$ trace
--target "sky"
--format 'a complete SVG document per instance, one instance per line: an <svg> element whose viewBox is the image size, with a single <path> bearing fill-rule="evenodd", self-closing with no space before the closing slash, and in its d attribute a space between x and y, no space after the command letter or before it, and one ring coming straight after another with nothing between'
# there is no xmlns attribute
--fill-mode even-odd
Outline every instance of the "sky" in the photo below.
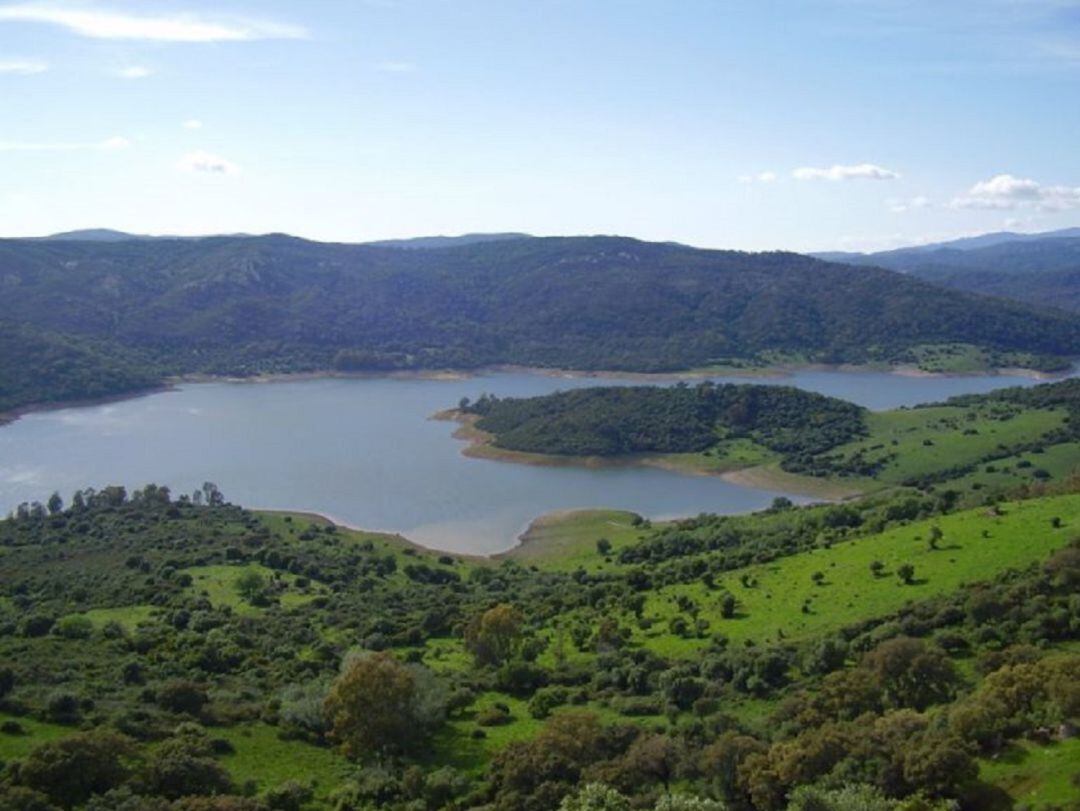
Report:
<svg viewBox="0 0 1080 811"><path fill-rule="evenodd" d="M0 235L24 237L93 226L157 234L286 232L313 239L351 242L422 235L516 230L537 234L614 234L746 250L876 250L998 230L1040 231L1080 225L1080 0L310 0L0 0Z"/></svg>

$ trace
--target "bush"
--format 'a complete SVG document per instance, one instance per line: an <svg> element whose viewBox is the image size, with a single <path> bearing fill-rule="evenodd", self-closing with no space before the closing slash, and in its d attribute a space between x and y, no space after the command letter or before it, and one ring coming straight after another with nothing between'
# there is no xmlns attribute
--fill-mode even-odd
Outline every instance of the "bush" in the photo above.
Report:
<svg viewBox="0 0 1080 811"><path fill-rule="evenodd" d="M127 739L112 732L97 731L75 735L39 746L20 764L18 771L18 783L46 795L56 804L69 808L85 802L91 795L104 793L120 785L129 775L125 762L132 754L132 749Z"/></svg>
<svg viewBox="0 0 1080 811"><path fill-rule="evenodd" d="M513 719L506 707L492 706L478 712L476 716L476 724L487 727L505 725L511 723Z"/></svg>
<svg viewBox="0 0 1080 811"><path fill-rule="evenodd" d="M64 617L54 624L52 629L53 633L66 639L87 639L92 635L94 628L92 621L84 615L77 614Z"/></svg>
<svg viewBox="0 0 1080 811"><path fill-rule="evenodd" d="M193 716L198 715L208 700L207 694L203 688L194 682L183 680L177 680L166 684L157 692L157 702L162 708L175 713L185 713Z"/></svg>

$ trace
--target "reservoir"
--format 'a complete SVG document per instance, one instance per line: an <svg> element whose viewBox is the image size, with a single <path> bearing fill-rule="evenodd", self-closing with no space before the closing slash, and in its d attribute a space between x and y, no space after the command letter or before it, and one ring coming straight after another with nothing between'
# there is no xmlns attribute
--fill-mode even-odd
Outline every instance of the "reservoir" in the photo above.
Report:
<svg viewBox="0 0 1080 811"><path fill-rule="evenodd" d="M592 507L629 509L655 519L704 513L740 513L764 508L780 493L744 487L714 477L688 475L647 467L576 468L523 465L464 457L452 423L430 420L431 414L486 392L500 396L531 396L573 387L636 383L624 378L576 377L514 372L455 379L329 378L261 383L201 382L120 402L31 413L0 429L0 511L5 513L23 501L44 501L56 490L68 501L74 489L120 484L132 489L151 482L171 487L175 496L213 480L229 500L249 507L305 510L322 513L351 526L397 532L424 546L463 553L490 554L511 548L532 519L550 511ZM847 399L876 410L942 400L950 396L1036 382L1027 378L1002 376L914 377L872 372L802 371L780 378L720 378L716 381L782 383Z"/></svg>

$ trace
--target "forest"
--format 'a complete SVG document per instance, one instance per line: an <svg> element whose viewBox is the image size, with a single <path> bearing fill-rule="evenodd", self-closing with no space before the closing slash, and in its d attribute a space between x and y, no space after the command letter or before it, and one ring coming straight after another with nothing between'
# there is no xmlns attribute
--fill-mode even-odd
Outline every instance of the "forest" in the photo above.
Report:
<svg viewBox="0 0 1080 811"><path fill-rule="evenodd" d="M746 438L793 459L821 452L866 433L863 409L846 401L786 386L702 383L692 387L684 383L669 387L630 386L585 388L525 399L481 397L475 402L462 403L462 413L479 416L475 427L495 435L495 444L507 449L550 454L610 456L639 453L686 453L705 450L728 438Z"/></svg>
<svg viewBox="0 0 1080 811"><path fill-rule="evenodd" d="M615 237L520 238L420 249L390 246L326 244L273 234L265 237L99 241L0 240L0 338L4 343L0 408L124 393L183 374L252 375L272 372L467 369L503 364L590 370L672 371L709 366L769 365L778 359L801 363L922 364L924 346L955 345L978 351L983 365L1059 369L1080 352L1080 321L1073 315L946 289L891 271L831 263L795 254L715 251Z"/></svg>

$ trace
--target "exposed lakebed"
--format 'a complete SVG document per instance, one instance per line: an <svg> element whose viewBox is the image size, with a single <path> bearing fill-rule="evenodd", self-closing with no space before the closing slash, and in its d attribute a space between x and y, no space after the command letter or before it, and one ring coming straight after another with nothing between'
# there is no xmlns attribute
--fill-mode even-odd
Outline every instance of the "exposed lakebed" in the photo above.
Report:
<svg viewBox="0 0 1080 811"><path fill-rule="evenodd" d="M263 383L199 383L120 402L31 413L0 429L0 510L7 512L22 501L44 500L56 489L66 498L83 486L165 484L177 493L190 491L208 479L218 484L229 499L249 506L316 511L353 526L398 532L425 546L472 554L490 554L510 548L532 519L551 511L590 507L630 509L656 519L707 512L734 513L764 508L779 492L736 485L716 477L687 475L649 467L544 467L496 462L464 457L452 423L430 420L431 414L486 392L501 396L533 396L564 388L639 382L625 378L567 377L525 373L502 373L457 379L331 378ZM782 377L713 379L789 384L857 402L876 410L1037 381L1008 376L916 377L871 372L803 371Z"/></svg>

